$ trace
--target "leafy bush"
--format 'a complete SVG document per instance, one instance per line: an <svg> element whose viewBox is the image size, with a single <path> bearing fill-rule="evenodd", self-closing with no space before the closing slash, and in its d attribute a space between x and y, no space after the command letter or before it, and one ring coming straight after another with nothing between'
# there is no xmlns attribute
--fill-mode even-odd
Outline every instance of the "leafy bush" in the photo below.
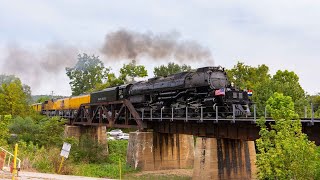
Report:
<svg viewBox="0 0 320 180"><path fill-rule="evenodd" d="M119 159L121 163L121 169L123 174L134 171L132 169L126 166L126 156L128 141L110 141L107 145L100 144L88 133L81 136L80 140L73 138L63 138L64 126L60 118L57 117L51 118L41 116L41 118L37 117L32 118L30 117L16 117L12 120L8 120L6 124L7 128L9 127L11 133L17 134L17 137L11 139L12 146L16 141L19 145L18 157L22 160L21 167L22 169L35 170L48 173L55 173L58 169L61 161L60 152L62 144L64 141L72 144L71 152L68 159L64 163L61 173L64 174L70 174L86 176L119 178ZM6 132L6 138L9 134L9 131ZM108 146L109 148L109 156L108 153Z"/></svg>
<svg viewBox="0 0 320 180"><path fill-rule="evenodd" d="M35 169L41 172L49 172L53 173L56 172L60 162L60 148L58 147L53 147L49 148L39 147L38 145L34 145L33 142L31 142L27 143L23 141L19 141L18 144L19 145L18 156L22 161L21 164L21 168L30 170Z"/></svg>
<svg viewBox="0 0 320 180"><path fill-rule="evenodd" d="M70 154L70 159L75 162L77 163L81 162L90 163L101 163L106 162L107 158L108 148L107 150L107 145L100 144L95 140L91 138L89 134L85 134L83 135L82 135L78 144L74 144L74 145Z"/></svg>
<svg viewBox="0 0 320 180"><path fill-rule="evenodd" d="M108 161L111 163L118 163L120 158L121 162L126 162L126 155L127 151L128 141L124 140L122 141L110 141L108 142L109 152Z"/></svg>
<svg viewBox="0 0 320 180"><path fill-rule="evenodd" d="M313 179L320 179L320 159L319 161L320 157L320 146L317 146L316 149L316 154L317 158L315 170L315 178Z"/></svg>
<svg viewBox="0 0 320 180"><path fill-rule="evenodd" d="M60 146L63 141L64 123L59 117L47 118L49 117L43 117L39 120L34 120L33 118L29 117L23 118L19 116L13 119L12 119L10 124L8 127L10 131L10 133L15 134L19 137L17 139L12 141L11 144L15 141L21 140L28 143L31 142L40 146L44 146L48 147L55 146L59 145Z"/></svg>
<svg viewBox="0 0 320 180"><path fill-rule="evenodd" d="M18 157L22 160L21 164L21 168L24 169L32 169L34 168L34 164L36 160L36 157L46 152L44 148L40 148L38 145L34 145L33 142L29 142L29 143L23 141L19 141L18 144Z"/></svg>
<svg viewBox="0 0 320 180"><path fill-rule="evenodd" d="M29 117L23 118L19 116L13 119L12 119L11 123L8 127L11 133L18 135L18 139L16 140L22 140L28 143L28 142L32 141L38 144L39 142L37 135L38 135L40 130L40 126L39 125L35 123L33 119ZM12 143L14 143L13 141Z"/></svg>
<svg viewBox="0 0 320 180"><path fill-rule="evenodd" d="M63 141L64 123L60 118L56 117L50 118L42 116L39 116L34 119L30 117L23 118L18 116L11 120L9 125L6 127L11 131L9 132L17 136L12 136L9 140L10 143L13 144L17 142L19 146L18 156L22 160L21 167L23 169L36 169L41 172L56 172L58 166L60 162L60 149L62 145Z"/></svg>
<svg viewBox="0 0 320 180"><path fill-rule="evenodd" d="M63 143L64 127L64 120L59 117L55 117L51 118L43 118L39 123L40 129L39 140L41 143L41 145L43 145L47 147L54 146L61 146L62 141Z"/></svg>
<svg viewBox="0 0 320 180"><path fill-rule="evenodd" d="M136 171L126 165L126 156L128 141L109 141L108 144L109 155L105 157L105 154L98 154L103 152L103 148L94 141L86 135L81 138L80 147L76 147L77 149L74 148L72 153L72 160L77 162L79 164L74 166L74 170L71 174L83 176L100 177L119 178L119 166L120 168L119 162L120 160L122 174ZM87 164L82 162L89 162ZM94 163L100 163L98 164L92 164Z"/></svg>

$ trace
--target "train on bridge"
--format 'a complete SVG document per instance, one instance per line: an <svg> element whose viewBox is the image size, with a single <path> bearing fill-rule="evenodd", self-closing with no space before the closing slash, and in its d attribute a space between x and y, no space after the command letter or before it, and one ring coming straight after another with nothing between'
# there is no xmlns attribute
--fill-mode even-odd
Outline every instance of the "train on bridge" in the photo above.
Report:
<svg viewBox="0 0 320 180"><path fill-rule="evenodd" d="M32 105L33 109L44 115L53 116L60 116L69 119L71 124L99 124L103 123L110 124L114 124L117 120L120 124L129 125L131 120L134 119L138 125L143 117L155 117L170 114L171 118L185 116L187 110L188 117L197 116L201 110L201 116L212 117L218 116L225 117L231 113L235 116L239 117L244 116L250 116L250 100L248 96L248 92L233 87L228 80L224 68L220 67L205 67L186 72L182 72L164 77L156 77L148 80L104 89L104 90L84 95L58 99L53 99L40 103Z"/></svg>

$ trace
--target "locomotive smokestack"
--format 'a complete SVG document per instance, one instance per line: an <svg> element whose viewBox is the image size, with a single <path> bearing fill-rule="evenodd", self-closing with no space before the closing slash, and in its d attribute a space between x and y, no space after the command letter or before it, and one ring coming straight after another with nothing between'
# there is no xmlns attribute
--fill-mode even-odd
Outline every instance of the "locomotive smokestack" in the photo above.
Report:
<svg viewBox="0 0 320 180"><path fill-rule="evenodd" d="M211 61L211 65L213 62L211 51L207 48L202 46L197 42L195 41L179 40L180 34L176 32L165 33L159 34L154 34L151 32L146 33L142 33L131 31L124 29L122 29L117 31L109 33L106 35L104 44L101 50L102 53L108 57L114 59L137 59L138 56L148 56L154 59L160 59L165 58L172 59L172 58L182 63L187 63L197 61Z"/></svg>

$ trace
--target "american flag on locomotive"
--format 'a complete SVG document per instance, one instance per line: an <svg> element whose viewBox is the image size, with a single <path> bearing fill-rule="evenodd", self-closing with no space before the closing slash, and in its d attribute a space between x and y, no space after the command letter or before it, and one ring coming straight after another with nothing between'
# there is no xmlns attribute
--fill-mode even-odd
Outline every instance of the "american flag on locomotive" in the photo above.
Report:
<svg viewBox="0 0 320 180"><path fill-rule="evenodd" d="M222 89L215 90L215 95L218 96L224 96L225 94L225 88L220 88Z"/></svg>

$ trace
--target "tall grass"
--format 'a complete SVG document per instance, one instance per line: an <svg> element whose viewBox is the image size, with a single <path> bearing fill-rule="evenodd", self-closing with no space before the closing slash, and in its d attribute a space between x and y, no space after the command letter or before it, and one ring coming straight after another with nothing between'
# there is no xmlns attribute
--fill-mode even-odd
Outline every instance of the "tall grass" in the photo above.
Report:
<svg viewBox="0 0 320 180"><path fill-rule="evenodd" d="M102 153L97 153L98 150L104 151L106 149L106 145L99 145L92 142L87 142L92 140L84 138L86 142L85 145L81 143L76 143L72 146L71 151L69 158L65 160L61 172L63 174L76 175L83 176L98 177L119 178L120 174L120 167L119 163L120 161L122 175L131 172L135 172L134 170L126 165L126 154L128 141L109 141L108 144L109 150L109 154L103 157ZM60 147L56 147L46 148L35 145L31 142L28 143L21 141L19 143L19 156L22 160L21 168L25 170L36 170L40 172L47 173L56 173L59 167L61 159L60 154ZM91 145L91 149L87 146ZM85 147L81 146L84 145Z"/></svg>

